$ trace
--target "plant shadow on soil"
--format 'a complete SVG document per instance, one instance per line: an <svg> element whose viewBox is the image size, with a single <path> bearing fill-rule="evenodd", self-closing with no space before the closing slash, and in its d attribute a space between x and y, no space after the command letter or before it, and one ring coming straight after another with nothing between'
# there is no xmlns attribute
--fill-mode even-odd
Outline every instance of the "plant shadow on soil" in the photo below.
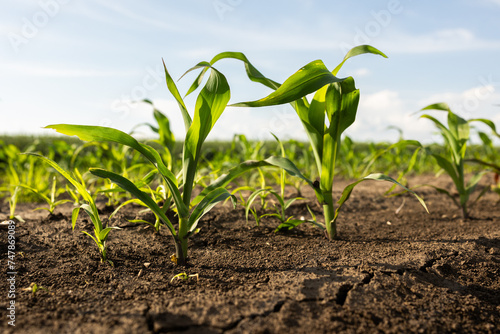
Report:
<svg viewBox="0 0 500 334"><path fill-rule="evenodd" d="M244 220L244 209L220 205L202 219L201 232L190 239L190 259L188 267L176 268L169 258L174 251L172 241L165 227L157 235L147 226L128 223L127 219L150 216L139 212L140 208L130 207L110 223L123 229L111 232L108 255L115 267L99 263L97 248L80 230L91 230L91 222L82 214L73 233L71 229L71 205L61 206L52 217L40 211L33 212L34 204L20 205L17 212L27 221L16 225L16 327L10 327L3 316L2 333L331 333L421 333L470 332L497 333L500 326L500 208L498 194L487 193L472 212L474 219L462 220L450 200L430 189L419 190L431 211L428 215L412 196L383 197L387 184L376 182L366 182L357 187L339 217L339 240L328 241L317 228L303 224L290 233L274 233L277 221L263 219L260 227ZM305 200L296 202L288 214L308 217L306 203L322 218L313 193L304 190ZM409 179L411 184L430 183L441 186L450 186L446 177L419 176ZM2 268L7 273L7 232L4 228L0 241ZM184 280L171 278L181 272L197 276ZM33 283L45 288L33 295L29 287ZM8 208L3 204L0 218L5 219ZM0 307L5 310L9 301L3 297ZM348 181L339 181L335 189L342 189ZM6 280L1 281L2 292L8 290ZM482 186L492 181L485 177ZM394 212L405 202L399 213Z"/></svg>

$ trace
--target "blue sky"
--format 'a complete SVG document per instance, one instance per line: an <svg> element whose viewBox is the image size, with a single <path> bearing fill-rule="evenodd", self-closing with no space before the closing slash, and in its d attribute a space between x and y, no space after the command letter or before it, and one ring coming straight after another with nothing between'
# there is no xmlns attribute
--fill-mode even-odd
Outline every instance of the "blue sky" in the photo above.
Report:
<svg viewBox="0 0 500 334"><path fill-rule="evenodd" d="M184 125L176 104L165 86L161 63L163 57L172 76L177 79L190 67L223 51L242 51L264 75L281 82L311 60L322 59L331 70L341 61L348 48L360 44L371 44L387 54L389 58L365 55L350 59L338 76L353 76L362 94L356 122L347 132L353 139L365 141L397 140L398 132L386 129L388 125L401 127L405 138L429 141L438 140L430 121L411 114L430 103L447 102L454 111L466 118L487 117L500 126L500 51L500 0L413 1L407 0L320 1L308 0L269 1L231 0L144 1L64 0L6 0L0 18L0 134L52 134L51 130L42 129L46 124L67 123L111 126L127 132L140 123L153 121L151 107L133 101L148 98L171 119L173 130L179 140L184 136ZM259 109L229 108L222 114L209 139L230 139L237 132L255 139L271 139L270 131L282 138L306 138L297 117L289 106ZM242 63L227 61L215 66L225 74L231 87L231 102L261 98L271 91L246 79ZM186 91L195 74L190 74L177 83L182 94ZM186 98L192 113L195 96ZM144 126L138 129L142 135L150 134Z"/></svg>

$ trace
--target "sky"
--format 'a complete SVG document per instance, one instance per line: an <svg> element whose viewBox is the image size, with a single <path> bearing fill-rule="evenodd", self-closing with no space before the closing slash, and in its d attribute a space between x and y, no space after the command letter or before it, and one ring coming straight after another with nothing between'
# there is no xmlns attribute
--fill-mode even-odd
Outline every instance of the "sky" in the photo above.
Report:
<svg viewBox="0 0 500 334"><path fill-rule="evenodd" d="M137 101L148 98L171 120L171 127L178 140L183 140L185 129L178 106L166 87L162 63L163 58L170 73L176 80L199 61L207 61L222 51L242 51L258 70L271 79L281 82L310 61L321 59L330 70L341 62L349 48L362 44L369 44L384 52L388 58L372 55L363 55L350 59L339 73L339 77L353 76L361 94L356 122L345 133L356 141L396 141L400 134L389 126L401 128L404 138L431 142L440 140L430 120L419 118L418 110L432 103L445 102L463 118L488 118L500 125L500 0L453 0L434 1L388 0L331 1L301 0L187 0L183 1L81 0L4 0L0 17L0 134L21 134L52 135L54 131L42 128L50 124L65 123L109 126L128 132L135 128L136 136L152 136L151 130L138 124L154 122L151 106ZM228 140L238 133L257 140L272 139L271 132L283 139L306 139L306 135L293 109L288 105L254 109L231 107L225 110L209 136L209 140ZM271 93L270 89L247 79L242 63L232 60L218 62L215 67L225 75L231 87L231 103L259 99ZM176 83L183 96L197 74L191 72ZM188 108L193 114L196 93L185 98ZM443 119L444 113L432 112L439 118Z"/></svg>

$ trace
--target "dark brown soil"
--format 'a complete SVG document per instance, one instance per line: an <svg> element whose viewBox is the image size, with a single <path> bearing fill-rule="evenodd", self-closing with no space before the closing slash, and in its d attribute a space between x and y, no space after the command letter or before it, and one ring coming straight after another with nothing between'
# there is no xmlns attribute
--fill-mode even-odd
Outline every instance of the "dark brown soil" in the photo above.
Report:
<svg viewBox="0 0 500 334"><path fill-rule="evenodd" d="M264 219L260 227L245 222L243 208L218 207L202 219L201 231L190 240L190 259L188 267L175 267L169 258L174 251L172 239L164 228L158 235L144 225L133 225L126 221L137 216L149 218L132 207L110 223L124 228L110 233L109 256L115 267L100 263L96 246L80 231L92 229L83 211L74 233L70 224L71 205L58 208L54 217L39 211L33 212L34 204L20 206L17 212L27 221L16 226L16 327L9 326L6 315L8 286L4 278L0 283L2 319L0 332L9 333L351 333L500 333L500 197L492 192L485 195L472 212L473 219L463 220L451 201L431 188L418 189L432 212L428 215L414 198L408 195L386 198L382 196L389 185L375 181L360 184L343 210L339 222L339 240L328 241L317 228L304 224L290 233L274 233L277 221ZM308 217L306 202L323 219L311 192L304 191L308 200L296 202L289 214ZM413 177L410 184L431 183L445 187L452 187L447 177ZM7 273L7 230L2 228L0 237L2 271ZM185 281L171 278L182 272L196 276ZM45 287L33 295L29 288L32 283ZM9 208L2 203L0 218L5 219ZM336 196L347 182L338 181ZM492 180L484 178L483 186Z"/></svg>

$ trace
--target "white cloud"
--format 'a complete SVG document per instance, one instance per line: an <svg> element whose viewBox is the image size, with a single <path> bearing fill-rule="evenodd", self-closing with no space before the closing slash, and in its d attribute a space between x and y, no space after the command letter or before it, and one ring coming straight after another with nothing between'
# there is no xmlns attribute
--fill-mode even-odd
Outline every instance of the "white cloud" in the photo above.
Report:
<svg viewBox="0 0 500 334"><path fill-rule="evenodd" d="M424 122L420 122L417 115L412 115L416 108L402 98L398 92L390 90L385 90L370 94L365 94L361 96L356 121L345 133L357 141L387 141L394 142L398 140L399 134L388 127L394 127L402 129L404 139L414 139L426 142L436 140L432 136L432 127Z"/></svg>
<svg viewBox="0 0 500 334"><path fill-rule="evenodd" d="M481 50L500 50L500 40L489 40L478 38L469 30L461 28L438 30L427 34L415 35L402 32L395 32L387 36L387 38L381 39L377 43L381 49L391 53L426 53L447 52L472 50L476 51Z"/></svg>
<svg viewBox="0 0 500 334"><path fill-rule="evenodd" d="M495 86L491 84L487 84L471 88L461 92L444 92L435 94L420 101L422 107L433 103L444 102L448 104L452 111L464 118L494 118L499 116L499 108L494 106L496 104L500 102L500 93L496 91Z"/></svg>

